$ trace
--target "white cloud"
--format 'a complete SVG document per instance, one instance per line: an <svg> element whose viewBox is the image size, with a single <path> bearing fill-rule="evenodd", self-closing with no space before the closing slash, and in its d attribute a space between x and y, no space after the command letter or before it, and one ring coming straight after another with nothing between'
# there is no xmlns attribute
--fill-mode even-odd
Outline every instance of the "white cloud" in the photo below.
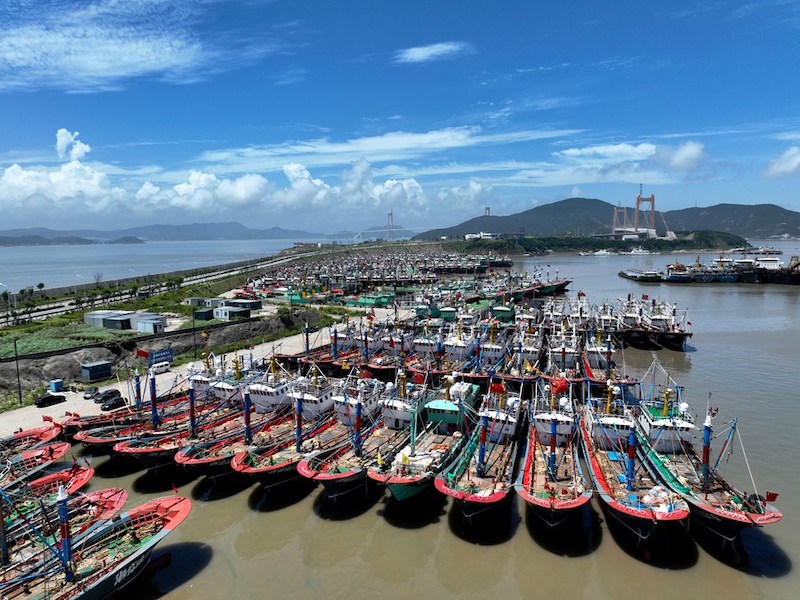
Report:
<svg viewBox="0 0 800 600"><path fill-rule="evenodd" d="M440 209L448 210L455 206L465 214L471 215L477 212L485 206L492 198L493 189L491 185L486 185L471 178L466 186L453 186L440 190L437 194Z"/></svg>
<svg viewBox="0 0 800 600"><path fill-rule="evenodd" d="M76 92L119 90L127 79L139 77L157 77L168 81L185 83L201 80L225 68L240 68L282 48L285 44L267 38L282 35L277 31L242 34L218 29L204 30L198 27L202 20L215 18L215 3L198 3L193 0L95 0L91 2L71 2L60 0L40 0L36 2L13 2L0 4L0 90L17 90L53 88Z"/></svg>
<svg viewBox="0 0 800 600"><path fill-rule="evenodd" d="M472 147L487 147L555 138L568 137L581 131L576 129L546 130L526 130L495 133L486 133L478 126L463 126L421 132L395 131L376 136L367 136L338 142L323 138L266 146L215 150L203 153L197 160L224 168L229 172L256 172L280 170L286 163L297 162L309 167L334 166L354 163L363 159L373 163L414 159L429 156L434 153Z"/></svg>
<svg viewBox="0 0 800 600"><path fill-rule="evenodd" d="M160 189L158 186L156 186L149 181L145 181L136 193L135 196L136 200L145 201L159 193Z"/></svg>
<svg viewBox="0 0 800 600"><path fill-rule="evenodd" d="M643 143L636 145L625 143L620 144L591 146L584 148L573 148L562 151L555 152L554 156L572 159L585 159L622 161L623 160L645 160L650 158L656 153L656 145L649 143Z"/></svg>
<svg viewBox="0 0 800 600"><path fill-rule="evenodd" d="M420 63L453 58L473 51L471 46L464 42L443 42L425 46L415 47L399 50L395 55L394 63Z"/></svg>
<svg viewBox="0 0 800 600"><path fill-rule="evenodd" d="M56 148L59 158L63 158L68 150L70 160L74 161L78 161L85 157L91 149L89 145L77 139L79 135L77 131L73 133L64 128L60 128L57 132L56 137Z"/></svg>
<svg viewBox="0 0 800 600"><path fill-rule="evenodd" d="M792 146L785 151L778 157L771 161L763 172L763 176L769 179L780 178L800 172L800 147L796 146Z"/></svg>
<svg viewBox="0 0 800 600"><path fill-rule="evenodd" d="M696 141L688 141L676 147L666 146L658 146L654 160L676 171L693 171L705 161L706 157L704 150L704 144Z"/></svg>

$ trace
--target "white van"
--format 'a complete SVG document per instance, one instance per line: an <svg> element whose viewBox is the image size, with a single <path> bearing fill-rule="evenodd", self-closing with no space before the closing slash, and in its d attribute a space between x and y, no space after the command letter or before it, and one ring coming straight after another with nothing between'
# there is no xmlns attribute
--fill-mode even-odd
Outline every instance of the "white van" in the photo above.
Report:
<svg viewBox="0 0 800 600"><path fill-rule="evenodd" d="M159 362L153 364L150 368L150 372L153 374L158 374L168 372L171 366L169 361L163 361Z"/></svg>

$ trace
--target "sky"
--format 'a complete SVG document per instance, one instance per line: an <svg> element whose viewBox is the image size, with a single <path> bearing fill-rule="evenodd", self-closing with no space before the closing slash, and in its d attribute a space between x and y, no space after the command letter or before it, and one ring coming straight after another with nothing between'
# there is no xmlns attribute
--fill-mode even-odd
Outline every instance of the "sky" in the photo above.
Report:
<svg viewBox="0 0 800 600"><path fill-rule="evenodd" d="M115 229L151 224L237 221L253 228L279 227L318 233L356 231L389 223L421 231L450 226L483 214L508 215L573 196L602 199L617 206L633 206L640 189L663 211L722 203L773 204L800 212L800 5L794 0L602 3L579 0L563 3L404 0L372 2L304 0L3 0L0 4L0 229L27 227Z"/></svg>

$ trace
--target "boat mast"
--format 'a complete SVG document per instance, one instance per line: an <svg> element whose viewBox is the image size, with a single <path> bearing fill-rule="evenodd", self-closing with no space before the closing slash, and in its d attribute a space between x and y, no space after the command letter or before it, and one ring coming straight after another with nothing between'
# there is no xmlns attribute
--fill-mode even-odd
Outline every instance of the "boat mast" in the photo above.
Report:
<svg viewBox="0 0 800 600"><path fill-rule="evenodd" d="M629 435L627 465L627 485L626 487L628 491L633 491L635 457L636 447L636 439L635 428L632 427Z"/></svg>
<svg viewBox="0 0 800 600"><path fill-rule="evenodd" d="M137 415L141 412L142 404L141 388L141 384L139 372L138 367L135 370L134 384L135 398L135 403Z"/></svg>
<svg viewBox="0 0 800 600"><path fill-rule="evenodd" d="M150 393L151 415L152 424L154 428L158 427L160 423L157 407L156 388L156 381L155 374L151 372L150 377Z"/></svg>
<svg viewBox="0 0 800 600"><path fill-rule="evenodd" d="M195 402L194 378L190 378L189 389L188 393L189 409L190 431L190 438L196 438L197 426Z"/></svg>
<svg viewBox="0 0 800 600"><path fill-rule="evenodd" d="M72 542L69 525L69 518L67 502L68 497L63 486L59 486L57 501L61 539L62 561L64 568L66 582L72 582L74 578L74 574L71 568L72 558Z"/></svg>
<svg viewBox="0 0 800 600"><path fill-rule="evenodd" d="M555 480L555 467L556 449L557 427L557 415L555 407L555 396L550 385L546 385L544 390L550 394L550 406L552 415L550 427L550 453L548 459L548 473L552 481Z"/></svg>
<svg viewBox="0 0 800 600"><path fill-rule="evenodd" d="M244 395L243 409L244 425L244 442L249 445L252 443L251 414L251 398L249 392L245 392Z"/></svg>
<svg viewBox="0 0 800 600"><path fill-rule="evenodd" d="M303 393L303 390L298 390L296 401L296 416L295 439L295 449L298 454L301 450L302 432Z"/></svg>

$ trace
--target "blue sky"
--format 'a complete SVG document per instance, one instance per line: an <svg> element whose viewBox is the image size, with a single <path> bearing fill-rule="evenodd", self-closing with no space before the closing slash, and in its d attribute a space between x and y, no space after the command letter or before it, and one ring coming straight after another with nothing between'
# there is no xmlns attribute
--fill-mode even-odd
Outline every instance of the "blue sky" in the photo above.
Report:
<svg viewBox="0 0 800 600"><path fill-rule="evenodd" d="M36 226L111 229L154 223L238 221L255 228L278 227L328 233L385 225L390 210L395 224L422 230L455 224L483 213L510 214L574 195L631 206L641 183L661 211L722 203L773 203L800 212L800 5L794 1L569 3L429 1L94 0L4 0L0 5L0 228Z"/></svg>

